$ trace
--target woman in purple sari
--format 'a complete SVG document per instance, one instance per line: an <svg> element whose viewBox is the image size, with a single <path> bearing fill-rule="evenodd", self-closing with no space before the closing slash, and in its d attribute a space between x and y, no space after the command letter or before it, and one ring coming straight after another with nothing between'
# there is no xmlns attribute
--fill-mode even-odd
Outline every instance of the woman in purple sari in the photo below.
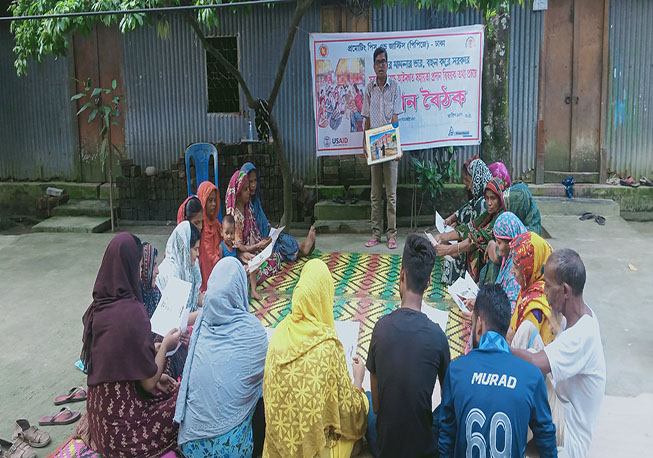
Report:
<svg viewBox="0 0 653 458"><path fill-rule="evenodd" d="M166 335L157 352L154 344L147 312L142 302L141 281L142 245L139 239L130 233L120 233L108 244L93 290L93 300L83 317L84 328L82 356L88 375L88 394L86 419L80 425L76 433L90 447L104 456L158 457L176 447L177 427L173 422L178 384L164 372L166 364L166 352L177 347L180 331L176 329Z"/></svg>

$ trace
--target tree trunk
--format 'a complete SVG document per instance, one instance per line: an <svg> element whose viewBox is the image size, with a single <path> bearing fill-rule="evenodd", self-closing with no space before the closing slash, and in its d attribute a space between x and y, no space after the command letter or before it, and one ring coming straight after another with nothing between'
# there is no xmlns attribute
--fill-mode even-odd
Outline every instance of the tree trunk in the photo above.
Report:
<svg viewBox="0 0 653 458"><path fill-rule="evenodd" d="M482 157L487 164L499 161L504 163L509 170L511 170L511 137L509 121L508 86L509 58L510 30L510 13L509 6L505 4L497 10L495 15L488 19L484 20L486 27L486 33L483 68L482 95Z"/></svg>
<svg viewBox="0 0 653 458"><path fill-rule="evenodd" d="M292 188L292 174L289 161L285 151L285 147L283 143L281 135L275 116L270 113L269 123L272 133L275 151L277 153L282 176L283 186L283 205L284 211L280 222L280 226L289 226L291 224L293 215Z"/></svg>
<svg viewBox="0 0 653 458"><path fill-rule="evenodd" d="M278 124L272 113L283 79L292 47L299 24L314 0L301 0L297 2L293 16L271 92L267 100L270 113L269 122L272 133L275 150L278 156L283 182L283 205L284 211L281 220L281 225L289 226L292 221L293 213L292 190L292 172ZM245 96L248 106L252 109L257 109L260 103L251 92L239 70L228 62L220 52L209 43L195 16L187 13L185 17L200 40L206 51L213 55L238 82Z"/></svg>

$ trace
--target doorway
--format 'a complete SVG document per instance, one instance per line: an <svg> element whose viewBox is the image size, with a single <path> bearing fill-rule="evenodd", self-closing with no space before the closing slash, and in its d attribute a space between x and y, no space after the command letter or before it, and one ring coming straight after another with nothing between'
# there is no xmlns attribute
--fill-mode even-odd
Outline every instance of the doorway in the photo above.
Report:
<svg viewBox="0 0 653 458"><path fill-rule="evenodd" d="M577 182L598 183L601 166L601 136L604 45L604 1L592 0L549 0L548 9L544 14L542 54L540 76L540 113L538 125L538 182L559 182L571 174Z"/></svg>

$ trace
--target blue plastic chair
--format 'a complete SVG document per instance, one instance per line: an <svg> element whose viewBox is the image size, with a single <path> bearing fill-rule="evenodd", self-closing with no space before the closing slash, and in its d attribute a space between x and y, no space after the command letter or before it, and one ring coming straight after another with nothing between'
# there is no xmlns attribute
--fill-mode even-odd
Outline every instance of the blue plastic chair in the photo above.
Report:
<svg viewBox="0 0 653 458"><path fill-rule="evenodd" d="M186 171L188 191L188 195L197 195L192 190L191 186L190 163L190 159L193 158L196 174L196 182L198 187L203 181L209 181L209 166L210 158L213 157L214 161L214 168L215 184L218 188L218 153L216 148L213 144L207 143L194 143L187 148L185 154ZM222 221L222 205L220 205L220 209L217 220Z"/></svg>

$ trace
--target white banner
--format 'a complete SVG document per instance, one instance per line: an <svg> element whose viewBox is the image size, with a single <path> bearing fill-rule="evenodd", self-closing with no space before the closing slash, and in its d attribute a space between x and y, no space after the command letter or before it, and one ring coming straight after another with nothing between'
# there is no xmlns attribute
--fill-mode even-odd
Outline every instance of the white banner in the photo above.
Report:
<svg viewBox="0 0 653 458"><path fill-rule="evenodd" d="M314 91L313 95L316 126L316 148L318 156L362 153L364 123L361 113L362 101L366 86L375 78L373 52L378 47L386 48L388 56L388 77L397 81L400 87L403 112L399 117L403 151L454 145L478 145L481 141L480 107L481 103L481 81L484 35L482 25L464 27L400 32L366 33L310 34L310 48Z"/></svg>

